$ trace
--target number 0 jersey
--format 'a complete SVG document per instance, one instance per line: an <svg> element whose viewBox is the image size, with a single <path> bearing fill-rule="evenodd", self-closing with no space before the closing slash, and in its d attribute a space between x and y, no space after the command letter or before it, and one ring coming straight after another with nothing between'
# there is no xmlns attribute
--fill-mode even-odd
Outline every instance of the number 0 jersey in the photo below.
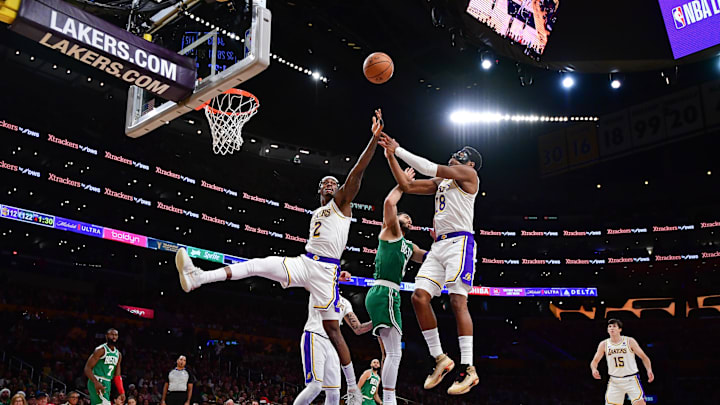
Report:
<svg viewBox="0 0 720 405"><path fill-rule="evenodd" d="M351 222L351 217L347 217L342 214L333 199L327 204L319 208L314 211L310 223L309 237L306 246L306 251L315 255L337 259L340 259L343 252L346 246Z"/></svg>
<svg viewBox="0 0 720 405"><path fill-rule="evenodd" d="M437 236L460 231L473 232L474 205L477 191L473 194L469 194L460 188L457 182L452 179L443 179L436 189L435 201L434 228Z"/></svg>
<svg viewBox="0 0 720 405"><path fill-rule="evenodd" d="M614 345L609 338L606 341L606 349L605 351L608 368L608 372L610 376L621 377L632 375L638 373L638 369L636 361L635 355L630 347L629 338L625 336L621 336L621 341Z"/></svg>

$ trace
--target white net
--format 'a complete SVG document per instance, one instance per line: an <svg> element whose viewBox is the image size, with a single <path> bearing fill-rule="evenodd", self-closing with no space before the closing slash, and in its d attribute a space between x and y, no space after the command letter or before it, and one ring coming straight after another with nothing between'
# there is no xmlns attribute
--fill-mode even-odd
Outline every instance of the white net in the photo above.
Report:
<svg viewBox="0 0 720 405"><path fill-rule="evenodd" d="M241 133L243 125L257 112L259 105L257 98L248 92L236 89L230 89L230 90L212 99L209 104L204 107L205 113L210 125L210 129L213 140L213 149L214 153L224 155L239 151L243 143Z"/></svg>

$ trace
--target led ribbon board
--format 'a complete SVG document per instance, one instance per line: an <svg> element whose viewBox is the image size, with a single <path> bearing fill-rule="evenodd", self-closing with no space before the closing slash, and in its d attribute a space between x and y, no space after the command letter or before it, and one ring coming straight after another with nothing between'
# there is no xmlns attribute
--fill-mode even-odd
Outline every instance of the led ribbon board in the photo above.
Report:
<svg viewBox="0 0 720 405"><path fill-rule="evenodd" d="M217 263L230 264L247 261L247 259L212 251L188 246L141 235L85 223L5 205L0 205L0 218L4 218L68 231L134 245L139 247L176 253L180 247L186 248L190 257L197 258ZM499 287L473 286L469 295L513 297L549 297L598 296L597 288L591 287L534 287L530 288L514 287ZM374 286L375 279L360 277L352 277L350 281L339 283L367 288ZM400 287L400 291L414 291L414 283L403 282ZM443 288L442 293L447 294L447 289Z"/></svg>

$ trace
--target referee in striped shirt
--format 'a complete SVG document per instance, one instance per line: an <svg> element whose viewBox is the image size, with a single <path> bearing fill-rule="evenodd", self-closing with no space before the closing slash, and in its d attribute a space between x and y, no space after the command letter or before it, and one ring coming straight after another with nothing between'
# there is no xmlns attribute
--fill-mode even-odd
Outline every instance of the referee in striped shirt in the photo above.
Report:
<svg viewBox="0 0 720 405"><path fill-rule="evenodd" d="M185 368L187 360L185 356L180 355L177 360L177 367L169 372L167 380L164 385L162 397L161 405L190 405L191 401L193 384L196 381L194 376Z"/></svg>

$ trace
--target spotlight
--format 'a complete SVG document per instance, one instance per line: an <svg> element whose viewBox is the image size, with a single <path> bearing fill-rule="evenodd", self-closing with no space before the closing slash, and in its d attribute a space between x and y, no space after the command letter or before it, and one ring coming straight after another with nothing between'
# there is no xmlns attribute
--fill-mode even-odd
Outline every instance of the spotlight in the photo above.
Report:
<svg viewBox="0 0 720 405"><path fill-rule="evenodd" d="M611 86L613 89L617 89L621 87L621 82L617 79L615 79L611 81Z"/></svg>
<svg viewBox="0 0 720 405"><path fill-rule="evenodd" d="M314 72L312 75L313 79L318 80L319 80L320 76L321 75L317 72Z"/></svg>
<svg viewBox="0 0 720 405"><path fill-rule="evenodd" d="M568 89L572 88L574 86L575 82L572 76L566 75L562 80L562 84L563 88Z"/></svg>
<svg viewBox="0 0 720 405"><path fill-rule="evenodd" d="M610 85L612 89L617 89L621 87L624 80L624 78L618 73L610 73L609 76Z"/></svg>
<svg viewBox="0 0 720 405"><path fill-rule="evenodd" d="M493 63L493 56L490 52L486 50L481 53L481 66L484 70L488 70L492 67Z"/></svg>

